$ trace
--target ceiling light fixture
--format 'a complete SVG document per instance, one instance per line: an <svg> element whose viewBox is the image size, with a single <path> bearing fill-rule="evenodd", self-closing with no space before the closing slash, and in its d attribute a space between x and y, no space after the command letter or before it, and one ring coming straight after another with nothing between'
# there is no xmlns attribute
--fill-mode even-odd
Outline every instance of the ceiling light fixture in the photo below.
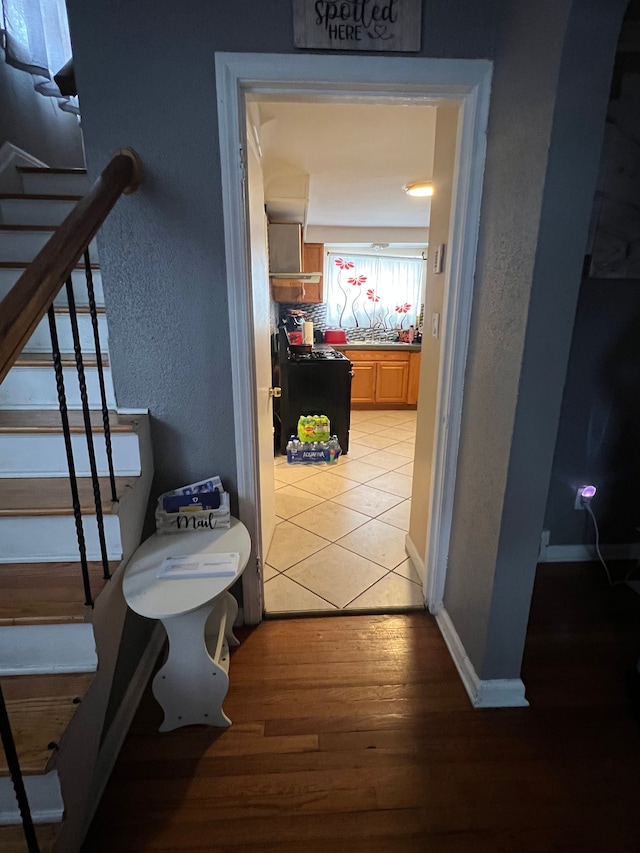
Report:
<svg viewBox="0 0 640 853"><path fill-rule="evenodd" d="M434 191L433 184L429 182L420 181L410 183L403 187L406 194L415 197L429 197L433 195Z"/></svg>

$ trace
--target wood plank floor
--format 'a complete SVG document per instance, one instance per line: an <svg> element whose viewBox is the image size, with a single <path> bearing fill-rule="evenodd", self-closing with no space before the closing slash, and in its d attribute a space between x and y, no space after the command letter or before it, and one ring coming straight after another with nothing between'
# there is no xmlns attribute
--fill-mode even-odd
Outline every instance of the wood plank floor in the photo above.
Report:
<svg viewBox="0 0 640 853"><path fill-rule="evenodd" d="M234 725L228 730L191 727L160 735L157 731L162 714L147 690L85 843L84 853L167 851L233 853L360 853L432 851L436 853L531 853L541 851L631 853L640 850L640 715L632 697L632 675L640 650L640 598L625 587L609 588L596 566L541 565L534 595L523 673L531 708L473 711L433 619L426 613L298 619L266 622L245 634L231 661L229 693L224 706Z"/></svg>

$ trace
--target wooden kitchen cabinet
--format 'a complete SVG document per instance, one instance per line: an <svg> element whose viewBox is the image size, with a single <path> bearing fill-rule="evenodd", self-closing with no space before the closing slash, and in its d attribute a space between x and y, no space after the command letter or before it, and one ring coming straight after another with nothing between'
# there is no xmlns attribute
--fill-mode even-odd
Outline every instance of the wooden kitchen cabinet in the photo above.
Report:
<svg viewBox="0 0 640 853"><path fill-rule="evenodd" d="M324 268L324 244L318 243L304 243L302 253L302 272L318 272L322 273ZM301 300L304 303L321 303L323 300L323 275L318 283L313 283L305 282L303 287L304 294Z"/></svg>
<svg viewBox="0 0 640 853"><path fill-rule="evenodd" d="M345 355L351 360L353 367L351 402L354 407L402 408L410 406L415 407L417 399L420 351L378 350L350 350L345 350Z"/></svg>
<svg viewBox="0 0 640 853"><path fill-rule="evenodd" d="M377 362L373 361L363 361L361 362L353 361L353 373L351 391L351 402L361 404L375 404L375 399ZM346 353L347 357L350 357L350 353Z"/></svg>
<svg viewBox="0 0 640 853"><path fill-rule="evenodd" d="M315 283L302 281L297 279L272 279L272 296L274 301L279 302L303 304L314 304L323 302L323 276L321 276L320 281ZM318 243L305 243L302 247L302 272L318 272L323 273L324 255L324 244Z"/></svg>

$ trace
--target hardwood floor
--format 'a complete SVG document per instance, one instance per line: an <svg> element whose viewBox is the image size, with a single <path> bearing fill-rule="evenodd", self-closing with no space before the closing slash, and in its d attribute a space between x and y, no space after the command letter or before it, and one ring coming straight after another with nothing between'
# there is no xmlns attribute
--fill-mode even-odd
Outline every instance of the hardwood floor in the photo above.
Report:
<svg viewBox="0 0 640 853"><path fill-rule="evenodd" d="M640 848L640 715L630 696L628 679L640 654L640 598L625 587L610 589L595 564L539 566L523 671L531 708L473 711L432 617L427 614L327 617L266 622L245 634L231 661L231 685L224 707L234 724L228 731L194 727L159 735L161 713L147 690L87 839L85 853L164 851L235 853L360 853L432 851L436 853L531 853L539 851L630 853Z"/></svg>

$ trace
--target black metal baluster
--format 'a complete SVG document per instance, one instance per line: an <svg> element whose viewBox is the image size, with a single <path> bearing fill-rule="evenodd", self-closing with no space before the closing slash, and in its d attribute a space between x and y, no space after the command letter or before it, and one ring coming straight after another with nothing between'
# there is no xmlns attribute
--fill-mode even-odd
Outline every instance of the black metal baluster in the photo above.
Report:
<svg viewBox="0 0 640 853"><path fill-rule="evenodd" d="M82 355L73 288L71 275L66 281L67 298L74 345L74 350L83 415L93 490L98 532L103 568L103 577L108 580L111 576L104 528L104 523L100 487L91 422L85 373Z"/></svg>
<svg viewBox="0 0 640 853"><path fill-rule="evenodd" d="M80 558L86 605L93 606L91 592L85 540L77 482L71 439L61 358L53 305L48 309L48 318L52 344L52 350L58 397L68 466L73 508Z"/></svg>
<svg viewBox="0 0 640 853"><path fill-rule="evenodd" d="M98 375L100 388L104 434L111 490L111 500L116 503L119 499L117 493L114 470L110 427L100 343L98 323L94 288L88 247L84 253L85 276L88 294L90 313L94 337L94 343L98 366Z"/></svg>
<svg viewBox="0 0 640 853"><path fill-rule="evenodd" d="M40 853L22 775L2 689L0 684L0 734L17 802L21 817L25 839L29 853Z"/></svg>

